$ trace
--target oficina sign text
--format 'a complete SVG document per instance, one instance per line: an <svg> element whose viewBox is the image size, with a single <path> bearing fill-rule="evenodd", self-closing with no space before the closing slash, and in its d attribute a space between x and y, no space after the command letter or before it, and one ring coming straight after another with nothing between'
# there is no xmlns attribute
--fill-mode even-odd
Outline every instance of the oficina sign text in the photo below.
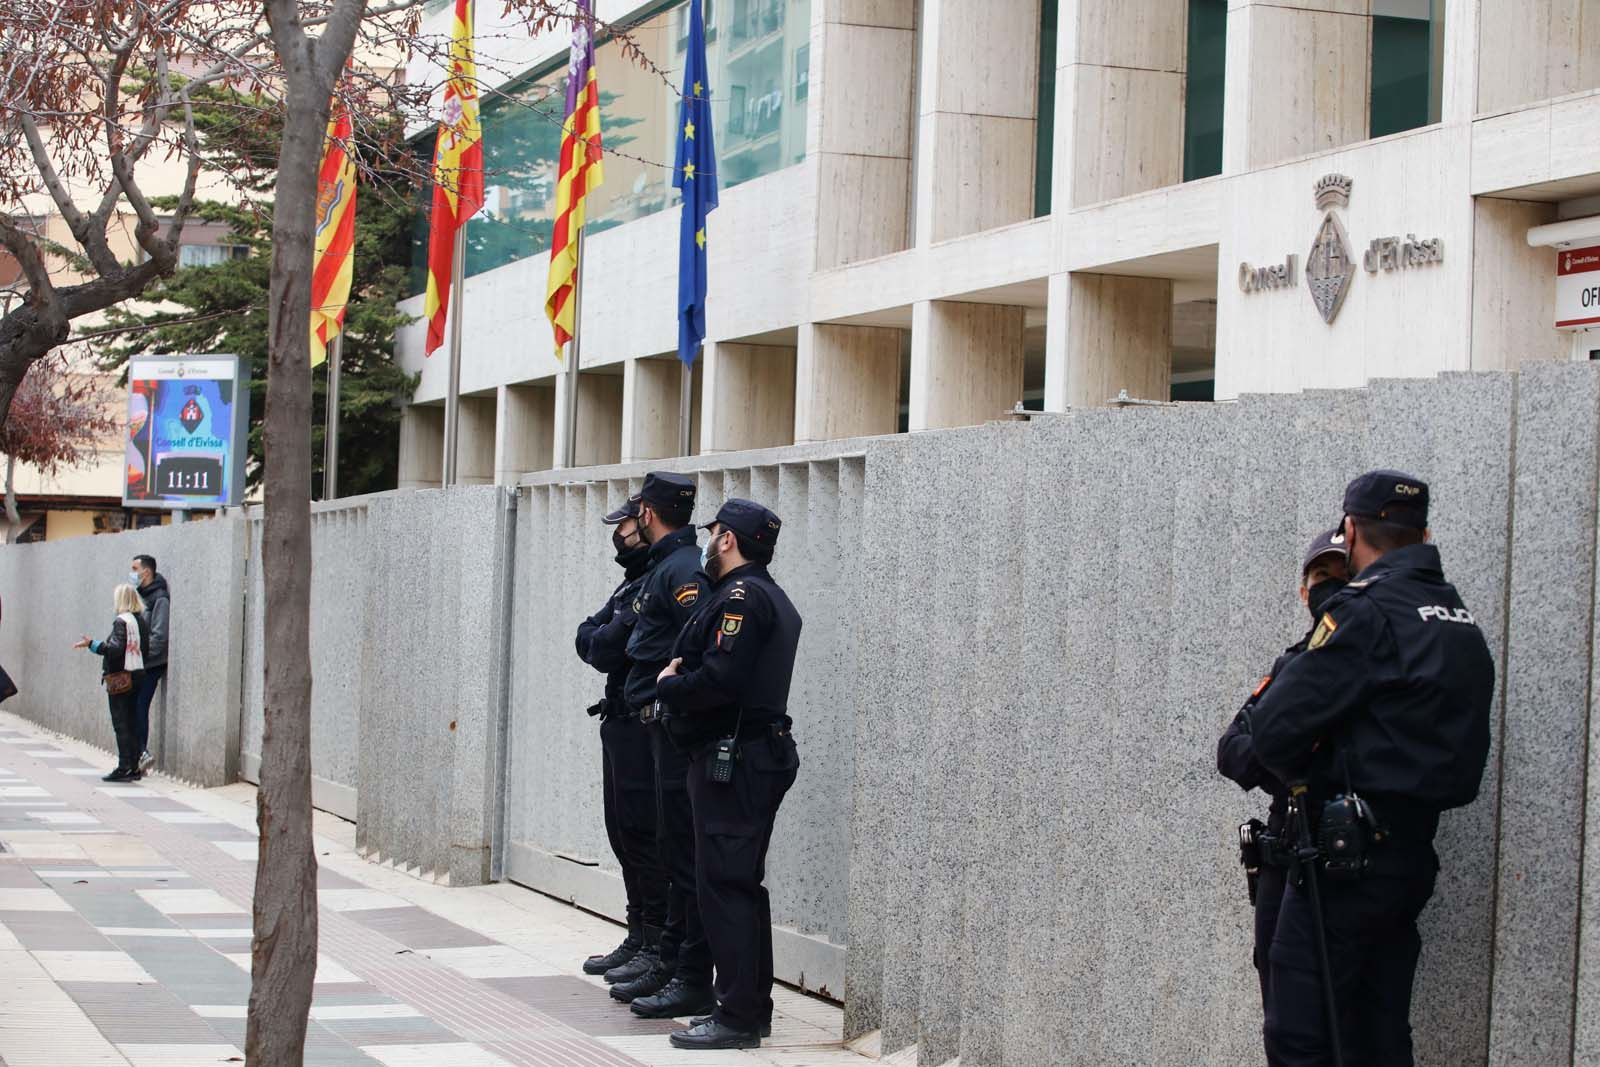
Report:
<svg viewBox="0 0 1600 1067"><path fill-rule="evenodd" d="M1347 208L1354 181L1345 175L1329 174L1316 181L1314 188L1315 203L1323 216L1309 253L1304 274L1307 289L1320 316L1330 325L1337 316L1356 275L1356 265L1341 221L1334 208ZM1443 262L1443 243L1441 238L1419 239L1412 233L1403 238L1392 236L1372 239L1360 263L1370 275L1424 267ZM1282 263L1259 267L1245 261L1239 264L1238 283L1243 293L1296 288L1299 273L1297 257L1290 253Z"/></svg>

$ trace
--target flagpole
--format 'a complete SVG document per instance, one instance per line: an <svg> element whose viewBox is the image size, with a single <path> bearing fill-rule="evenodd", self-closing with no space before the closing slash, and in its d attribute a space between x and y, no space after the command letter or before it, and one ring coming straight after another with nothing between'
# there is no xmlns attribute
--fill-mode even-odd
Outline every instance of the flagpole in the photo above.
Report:
<svg viewBox="0 0 1600 1067"><path fill-rule="evenodd" d="M562 468L577 467L576 458L577 429L576 425L582 317L582 278L585 261L585 228L579 228L575 243L576 263L574 273L573 309L574 313L572 336L568 346L567 365L564 370L566 385L564 404L565 417Z"/></svg>
<svg viewBox="0 0 1600 1067"><path fill-rule="evenodd" d="M679 414L680 419L679 434L679 455L685 457L692 455L691 442L692 400L693 382L693 368L691 364L681 363L681 374Z"/></svg>
<svg viewBox="0 0 1600 1067"><path fill-rule="evenodd" d="M457 483L457 448L459 432L459 405L462 321L464 306L464 262L466 250L466 225L464 221L455 231L452 265L449 354L449 372L446 401L443 470L443 486L447 488Z"/></svg>
<svg viewBox="0 0 1600 1067"><path fill-rule="evenodd" d="M342 355L343 325L328 347L327 397L326 402L323 500L332 500L338 497L337 480L340 410L339 402Z"/></svg>

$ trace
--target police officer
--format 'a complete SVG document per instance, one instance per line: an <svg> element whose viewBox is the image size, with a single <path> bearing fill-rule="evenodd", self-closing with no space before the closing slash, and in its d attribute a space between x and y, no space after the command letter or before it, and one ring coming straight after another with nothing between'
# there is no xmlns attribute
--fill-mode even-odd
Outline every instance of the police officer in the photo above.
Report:
<svg viewBox="0 0 1600 1067"><path fill-rule="evenodd" d="M1371 813L1356 816L1340 850L1319 842L1322 915L1314 914L1307 885L1293 879L1286 888L1270 952L1272 985L1265 1031L1268 1062L1279 1067L1330 1064L1332 1043L1319 966L1316 923L1322 923L1345 1063L1365 1067L1409 1067L1414 1064L1408 1012L1420 943L1415 921L1433 892L1438 863L1432 844L1441 812L1470 803L1478 793L1488 753L1494 667L1485 639L1455 590L1444 578L1438 550L1427 542L1428 486L1408 474L1380 469L1358 477L1345 489L1343 526L1355 579L1326 606L1303 653L1287 664L1247 717L1257 757L1280 781L1310 785L1307 815L1329 829L1354 806L1346 798L1359 794ZM1352 847L1367 851L1364 864L1342 860Z"/></svg>
<svg viewBox="0 0 1600 1067"><path fill-rule="evenodd" d="M757 1047L771 1028L773 967L770 902L763 883L765 859L779 807L800 766L786 707L802 621L796 609L767 571L782 524L776 515L755 502L732 498L716 513L704 552L704 569L713 586L676 643L675 657L658 679L658 696L667 709L669 732L690 754L688 789L692 803L700 908L716 969L716 1009L669 1038L676 1047L705 1049Z"/></svg>
<svg viewBox="0 0 1600 1067"><path fill-rule="evenodd" d="M1252 739L1245 726L1249 713L1284 667L1305 649L1312 633L1309 627L1303 637L1280 655L1235 717L1217 745L1218 771L1248 791L1259 788L1271 798L1266 824L1251 819L1256 845L1253 859L1257 872L1251 876L1251 900L1255 910L1253 961L1257 970L1264 1009L1269 1001L1270 975L1268 952L1277 921L1286 875L1281 848L1288 794L1282 783L1262 766L1254 751ZM1339 527L1317 535L1303 555L1299 597L1309 610L1313 626L1333 596L1348 583L1348 561L1344 536Z"/></svg>
<svg viewBox="0 0 1600 1067"><path fill-rule="evenodd" d="M649 544L648 568L636 599L636 621L626 647L630 666L624 689L624 700L646 720L656 777L658 856L668 878L667 918L656 954L646 950L623 968L607 972L613 998L629 1004L636 1015L651 1018L670 1018L709 1010L713 1003L711 957L702 931L695 897L694 848L689 798L685 790L687 759L665 736L655 709L657 676L670 660L674 643L705 589L695 531L690 525L695 497L695 482L678 474L651 472L638 495L639 527Z"/></svg>
<svg viewBox="0 0 1600 1067"><path fill-rule="evenodd" d="M633 959L647 944L657 945L665 917L667 885L656 851L655 771L649 739L636 712L627 705L623 692L629 664L625 648L637 617L632 608L643 582L650 547L638 529L638 502L632 499L603 518L602 523L615 528L610 533L616 561L625 576L601 609L578 625L575 650L583 661L606 675L604 698L587 710L599 718L603 757L602 780L605 822L610 845L621 869L627 904L628 935L612 952L587 958L582 966L586 974L602 974Z"/></svg>

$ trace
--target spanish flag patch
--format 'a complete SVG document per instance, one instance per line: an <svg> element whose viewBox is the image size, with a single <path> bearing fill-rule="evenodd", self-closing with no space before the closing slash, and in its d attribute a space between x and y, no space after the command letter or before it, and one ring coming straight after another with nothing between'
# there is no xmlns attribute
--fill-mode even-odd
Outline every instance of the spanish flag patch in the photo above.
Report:
<svg viewBox="0 0 1600 1067"><path fill-rule="evenodd" d="M688 583L676 589L673 594L675 601L681 606L692 606L699 598L699 586L694 583Z"/></svg>
<svg viewBox="0 0 1600 1067"><path fill-rule="evenodd" d="M1315 650L1323 646L1331 637L1337 629L1337 622L1330 614L1324 613L1321 617L1308 642L1307 650Z"/></svg>

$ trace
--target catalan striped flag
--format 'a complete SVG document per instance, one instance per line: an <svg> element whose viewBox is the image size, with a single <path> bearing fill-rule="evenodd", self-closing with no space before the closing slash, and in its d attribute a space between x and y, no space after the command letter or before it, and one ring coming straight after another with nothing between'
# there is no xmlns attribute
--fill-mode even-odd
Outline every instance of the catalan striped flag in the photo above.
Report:
<svg viewBox="0 0 1600 1067"><path fill-rule="evenodd" d="M335 98L318 180L311 320L311 367L325 362L328 346L341 331L353 279L356 170L352 155L353 129L351 118L343 103Z"/></svg>
<svg viewBox="0 0 1600 1067"><path fill-rule="evenodd" d="M561 359L563 346L576 333L575 312L578 271L577 239L585 220L585 197L603 182L603 175L599 94L594 58L592 0L578 0L578 13L574 24L567 75L565 116L560 149L555 218L549 264L546 310L553 327L557 359Z"/></svg>
<svg viewBox="0 0 1600 1067"><path fill-rule="evenodd" d="M450 49L451 72L444 91L443 116L438 128L433 170L434 187L430 225L429 266L424 311L428 326L425 352L429 355L443 344L452 277L454 244L457 231L482 207L484 199L484 166L473 40L473 0L455 0L455 12Z"/></svg>

